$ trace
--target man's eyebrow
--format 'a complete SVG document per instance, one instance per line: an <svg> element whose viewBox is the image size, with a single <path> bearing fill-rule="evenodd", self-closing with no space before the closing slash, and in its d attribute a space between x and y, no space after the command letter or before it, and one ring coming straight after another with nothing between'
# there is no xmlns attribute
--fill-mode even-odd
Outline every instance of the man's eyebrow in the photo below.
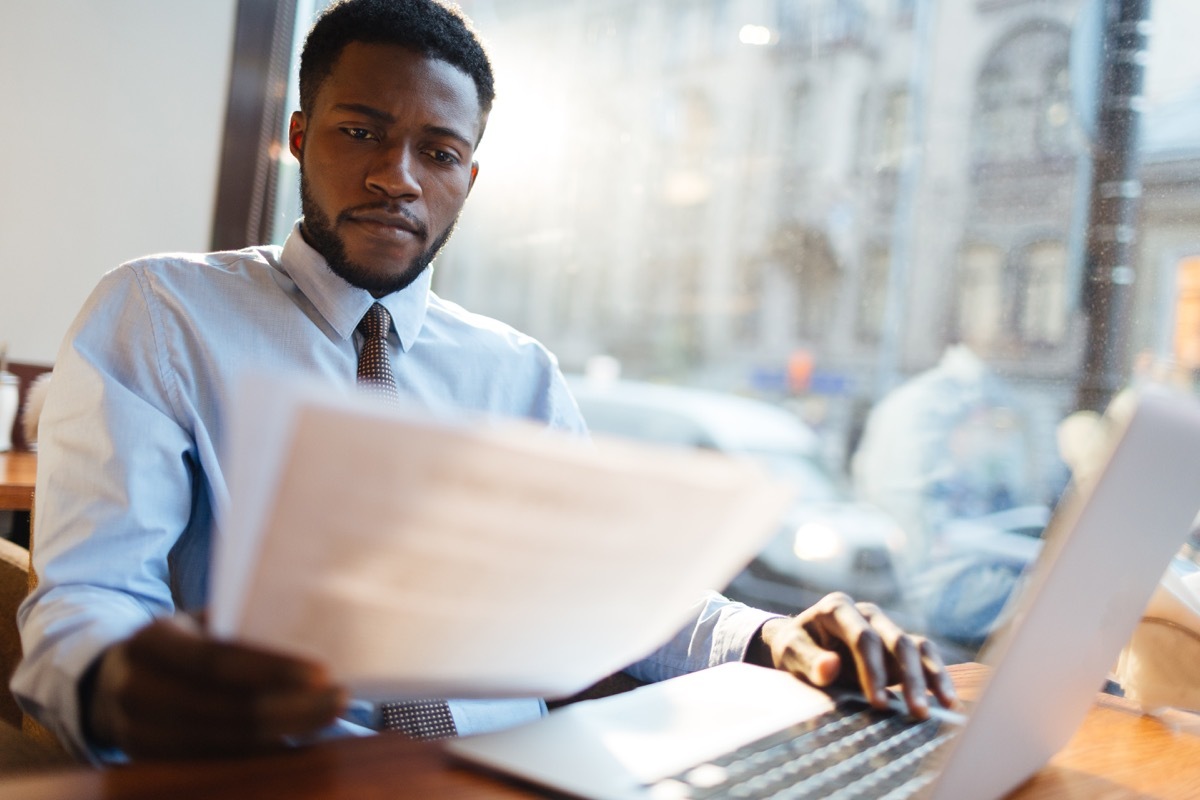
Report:
<svg viewBox="0 0 1200 800"><path fill-rule="evenodd" d="M380 122L389 124L395 122L394 116L380 109L361 103L339 103L334 106L334 110L348 111L364 115Z"/></svg>
<svg viewBox="0 0 1200 800"><path fill-rule="evenodd" d="M459 142L469 150L474 150L474 145L468 137L455 129L443 126L426 126L425 131L431 134L451 138Z"/></svg>
<svg viewBox="0 0 1200 800"><path fill-rule="evenodd" d="M366 104L358 103L340 103L333 106L335 110L347 111L357 113L384 124L392 124L397 120L392 114ZM454 139L469 149L473 150L474 144L467 135L450 127L429 125L424 128L427 133Z"/></svg>

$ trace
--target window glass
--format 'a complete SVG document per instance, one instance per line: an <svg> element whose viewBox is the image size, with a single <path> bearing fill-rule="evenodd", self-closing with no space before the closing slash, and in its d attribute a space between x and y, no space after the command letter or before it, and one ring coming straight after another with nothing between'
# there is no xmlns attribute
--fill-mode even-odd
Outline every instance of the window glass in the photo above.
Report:
<svg viewBox="0 0 1200 800"><path fill-rule="evenodd" d="M1025 342L1031 344L1057 345L1065 332L1066 316L1065 267L1065 249L1061 242L1039 242L1026 250L1027 268L1023 283L1022 333Z"/></svg>
<svg viewBox="0 0 1200 800"><path fill-rule="evenodd" d="M556 353L566 373L704 389L748 397L785 410L814 435L820 472L855 495L819 498L833 525L872 551L873 570L887 552L900 588L888 607L970 656L994 618L936 620L921 599L938 593L931 567L955 561L985 574L1007 536L1031 538L1070 482L1055 436L1061 422L1080 407L1086 345L1093 336L1088 247L1101 140L1096 109L1113 49L1100 47L1105 2L1072 0L460 0L487 41L497 73L498 97L479 151L480 175L455 235L435 264L435 292L535 336ZM1167 373L1190 386L1200 362L1200 156L1200 2L1155 0L1142 92L1132 100L1141 124L1118 148L1134 178L1107 187L1126 199L1127 221L1113 230L1130 254L1108 274L1129 290L1130 319L1103 334L1121 338L1125 383ZM296 163L284 156L277 239L281 241L298 212ZM850 566L819 590L868 586ZM319 0L308 0L298 14L303 32ZM945 551L950 530L959 550Z"/></svg>
<svg viewBox="0 0 1200 800"><path fill-rule="evenodd" d="M1002 339L1002 327L1005 307L1004 290L1004 253L996 246L973 244L965 248L961 257L962 278L958 310L960 334L965 341L970 341L977 350L985 354L992 352Z"/></svg>
<svg viewBox="0 0 1200 800"><path fill-rule="evenodd" d="M1070 154L1069 125L1070 120L1067 57L1070 45L1070 29L1047 18L1035 19L1004 38L987 57L978 84L978 109L977 160L984 162L1029 161L1052 156Z"/></svg>

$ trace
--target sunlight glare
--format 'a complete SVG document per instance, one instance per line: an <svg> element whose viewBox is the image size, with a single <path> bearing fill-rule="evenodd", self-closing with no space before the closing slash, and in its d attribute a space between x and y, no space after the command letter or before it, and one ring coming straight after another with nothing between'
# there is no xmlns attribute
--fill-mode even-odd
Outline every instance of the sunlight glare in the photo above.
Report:
<svg viewBox="0 0 1200 800"><path fill-rule="evenodd" d="M760 25L747 24L742 26L739 32L739 39L741 43L756 46L762 46L770 44L772 40L772 32L768 27Z"/></svg>

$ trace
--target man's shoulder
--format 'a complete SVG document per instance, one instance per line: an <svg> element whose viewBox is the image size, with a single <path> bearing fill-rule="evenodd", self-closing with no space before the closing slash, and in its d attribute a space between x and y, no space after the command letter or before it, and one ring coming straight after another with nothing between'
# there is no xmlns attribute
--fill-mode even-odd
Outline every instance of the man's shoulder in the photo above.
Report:
<svg viewBox="0 0 1200 800"><path fill-rule="evenodd" d="M507 351L526 354L537 354L545 357L549 362L553 359L548 350L535 338L500 320L469 310L430 291L426 323L443 327L461 343L500 352Z"/></svg>
<svg viewBox="0 0 1200 800"><path fill-rule="evenodd" d="M536 339L499 320L467 310L430 292L422 341L435 351L430 357L438 363L455 365L453 383L464 392L460 397L474 398L483 404L478 408L541 421L551 427L586 436L586 426L561 374L556 357Z"/></svg>
<svg viewBox="0 0 1200 800"><path fill-rule="evenodd" d="M280 247L275 245L262 245L237 250L202 252L164 252L148 255L125 262L118 269L127 269L136 273L153 276L169 276L177 273L189 276L202 275L209 273L234 273L276 268L280 261Z"/></svg>
<svg viewBox="0 0 1200 800"><path fill-rule="evenodd" d="M133 313L132 305L146 308L152 317L162 320L178 315L197 316L209 311L219 314L234 313L235 307L250 312L280 293L278 248L269 246L217 252L163 252L124 262L102 276L81 309L78 319L96 324L132 324L127 312Z"/></svg>

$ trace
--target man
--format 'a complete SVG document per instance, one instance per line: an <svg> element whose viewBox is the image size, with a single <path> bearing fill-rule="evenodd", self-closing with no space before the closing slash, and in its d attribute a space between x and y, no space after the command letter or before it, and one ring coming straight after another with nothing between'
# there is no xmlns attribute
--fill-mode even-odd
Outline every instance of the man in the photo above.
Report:
<svg viewBox="0 0 1200 800"><path fill-rule="evenodd" d="M296 370L345 384L353 383L365 340L358 323L369 316L387 333L387 367L404 397L431 407L527 417L582 435L586 429L553 359L539 344L500 324L471 314L431 293L429 263L450 234L479 171L474 158L494 95L489 61L464 18L433 0L347 0L326 10L306 40L301 69L301 109L292 116L288 144L301 165L303 218L284 245L205 255L152 257L127 264L104 277L66 337L42 421L35 558L42 583L20 610L25 659L12 682L21 704L79 754L96 760L263 750L316 734L340 717L378 728L375 710L351 701L318 664L211 638L185 613L202 611L214 512L227 498L224 416L236 378L251 369ZM934 648L904 633L874 609L833 594L795 619L779 618L712 596L698 602L695 622L629 673L652 681L739 658L787 669L819 686L855 680L879 703L885 683L902 679L913 712L926 714L926 685L943 703L954 704L952 690ZM461 735L514 724L545 713L543 700L449 701L454 727Z"/></svg>

